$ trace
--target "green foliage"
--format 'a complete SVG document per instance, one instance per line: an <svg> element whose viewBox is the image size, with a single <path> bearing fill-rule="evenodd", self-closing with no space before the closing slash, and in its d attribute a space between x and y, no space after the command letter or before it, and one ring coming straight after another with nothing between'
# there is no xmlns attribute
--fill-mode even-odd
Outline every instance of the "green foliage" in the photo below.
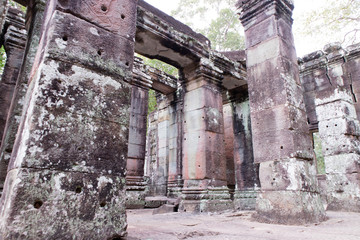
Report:
<svg viewBox="0 0 360 240"><path fill-rule="evenodd" d="M238 0L182 0L176 10L172 14L183 22L192 27L196 31L201 33L208 37L212 44L212 48L221 51L239 50L244 48L244 37L240 34L243 32L241 24L236 13L235 5Z"/></svg>
<svg viewBox="0 0 360 240"><path fill-rule="evenodd" d="M3 72L3 71L6 61L6 55L3 45L0 49L0 76Z"/></svg>
<svg viewBox="0 0 360 240"><path fill-rule="evenodd" d="M165 72L166 73L175 77L179 77L178 76L179 73L177 68L173 66L159 60L155 59L150 59L143 56L138 56L141 57L143 60L145 65L147 65Z"/></svg>
<svg viewBox="0 0 360 240"><path fill-rule="evenodd" d="M148 114L149 114L155 110L156 110L157 106L156 96L156 92L154 90L150 89L149 91L148 106Z"/></svg>
<svg viewBox="0 0 360 240"><path fill-rule="evenodd" d="M316 157L317 163L317 167L319 175L320 174L325 174L325 166L324 157L322 151L321 138L320 140L319 133L313 133L314 149Z"/></svg>
<svg viewBox="0 0 360 240"><path fill-rule="evenodd" d="M12 0L9 0L9 5L12 7L19 9L25 13L26 13L26 7L19 4Z"/></svg>
<svg viewBox="0 0 360 240"><path fill-rule="evenodd" d="M344 43L347 45L352 44L359 41L360 33L360 0L328 0L325 6L321 8L316 9L309 14L302 17L301 21L304 28L302 31L304 34L314 36L321 35L323 39L328 39L328 42L332 42L337 41Z"/></svg>

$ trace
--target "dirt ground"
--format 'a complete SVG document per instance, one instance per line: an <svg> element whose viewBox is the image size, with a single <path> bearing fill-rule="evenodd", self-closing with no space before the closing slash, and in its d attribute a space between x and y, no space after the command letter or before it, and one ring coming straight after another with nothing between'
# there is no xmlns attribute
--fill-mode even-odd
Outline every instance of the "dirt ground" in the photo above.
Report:
<svg viewBox="0 0 360 240"><path fill-rule="evenodd" d="M128 235L127 240L167 240L190 239L209 240L213 239L230 240L240 239L253 240L258 240L262 239L271 240L305 240L309 239L313 240L360 240L360 213L328 212L329 221L318 224L311 224L303 226L288 226L258 223L250 220L252 212L247 211L239 212L228 212L217 214L201 214L197 215L188 213L172 213L153 215L151 209L144 209L142 210L128 210Z"/></svg>

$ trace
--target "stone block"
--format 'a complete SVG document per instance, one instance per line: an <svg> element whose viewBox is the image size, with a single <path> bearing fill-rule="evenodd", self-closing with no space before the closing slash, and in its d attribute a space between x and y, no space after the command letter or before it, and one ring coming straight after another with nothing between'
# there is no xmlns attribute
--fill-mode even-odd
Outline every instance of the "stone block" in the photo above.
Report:
<svg viewBox="0 0 360 240"><path fill-rule="evenodd" d="M330 102L329 103L316 106L316 111L317 117L319 122L332 119L345 117L349 119L355 119L357 118L356 111L354 105L346 101L340 101L342 100L338 101Z"/></svg>
<svg viewBox="0 0 360 240"><path fill-rule="evenodd" d="M276 131L265 131L260 134L253 134L253 149L257 149L254 152L254 158L256 163L271 161L282 160L290 158L297 158L309 160L313 160L313 148L309 133L299 132L287 130L278 130Z"/></svg>
<svg viewBox="0 0 360 240"><path fill-rule="evenodd" d="M314 177L316 174L316 166L308 161L304 161L294 158L282 161L272 161L260 163L260 168L259 172L261 188L264 191L300 191L315 192L319 192L316 179Z"/></svg>
<svg viewBox="0 0 360 240"><path fill-rule="evenodd" d="M341 211L345 211L360 212L360 173L350 173L346 174L340 173L335 173L333 174L327 174L327 184L328 192L327 197L328 201L328 205L327 209L330 210Z"/></svg>
<svg viewBox="0 0 360 240"><path fill-rule="evenodd" d="M346 153L348 154L343 154L332 156L325 156L324 161L325 159L325 165L326 173L329 174L337 174L335 173L342 174L340 173L346 174L359 173L360 175L360 155L355 153Z"/></svg>
<svg viewBox="0 0 360 240"><path fill-rule="evenodd" d="M351 92L348 89L344 88L331 88L330 90L326 91L317 91L317 93L315 101L316 106L326 105L329 104L337 102L346 102L352 104L353 104L353 96Z"/></svg>
<svg viewBox="0 0 360 240"><path fill-rule="evenodd" d="M220 146L225 143L223 141L223 136L224 135L210 132L198 132L184 133L183 150L184 154L183 159L183 165L184 179L205 179L205 178L221 180L226 180L226 163L224 153L224 147Z"/></svg>
<svg viewBox="0 0 360 240"><path fill-rule="evenodd" d="M174 205L168 204L164 204L158 208L157 208L153 210L153 215L160 214L164 214L169 213L176 212L176 207Z"/></svg>
<svg viewBox="0 0 360 240"><path fill-rule="evenodd" d="M63 60L74 63L78 63L103 73L114 75L118 79L127 78L128 81L132 76L131 68L133 64L134 48L134 44L132 40L125 39L114 33L109 32L104 29L66 13L56 11L50 23L51 27L48 33L48 53L49 57ZM64 73L70 74L73 72L69 71ZM59 71L63 70L60 67Z"/></svg>
<svg viewBox="0 0 360 240"><path fill-rule="evenodd" d="M141 145L130 143L128 145L128 152L127 156L131 158L143 159L145 158L145 154L146 148L145 150L145 145Z"/></svg>
<svg viewBox="0 0 360 240"><path fill-rule="evenodd" d="M315 193L298 191L261 191L258 195L256 206L257 213L253 216L257 221L266 223L277 224L296 225L321 222L327 219L319 194Z"/></svg>
<svg viewBox="0 0 360 240"><path fill-rule="evenodd" d="M184 110L185 112L203 108L206 107L218 109L222 109L222 94L216 89L215 88L210 86L205 86L207 87L203 87L187 92L186 93L184 99Z"/></svg>
<svg viewBox="0 0 360 240"><path fill-rule="evenodd" d="M126 166L127 176L144 176L144 158L134 159L136 158L129 158L128 157Z"/></svg>
<svg viewBox="0 0 360 240"><path fill-rule="evenodd" d="M262 43L254 46L247 49L247 67L250 68L256 65L261 64L266 61L280 57L284 57L295 64L296 64L297 60L296 53L293 45L289 43L283 39L276 37L277 38L272 38L262 42Z"/></svg>
<svg viewBox="0 0 360 240"><path fill-rule="evenodd" d="M264 41L277 35L277 22L274 17L271 17L247 29L246 33L248 41L246 43L246 47L247 49L256 45ZM259 32L263 33L261 34L255 34Z"/></svg>
<svg viewBox="0 0 360 240"><path fill-rule="evenodd" d="M47 60L42 67L42 72L38 79L40 91L36 99L36 111L41 112L45 111L50 111L55 117L59 114L67 112L80 115L114 122L128 126L130 102L129 84L116 81L112 78L84 68L71 64L60 62L56 62L53 60Z"/></svg>
<svg viewBox="0 0 360 240"><path fill-rule="evenodd" d="M144 147L146 144L146 122L140 127L134 127L130 126L129 129L129 138L128 143L131 144L143 145ZM146 117L145 119L141 119L144 121L146 121Z"/></svg>
<svg viewBox="0 0 360 240"><path fill-rule="evenodd" d="M281 130L294 130L300 132L308 132L308 125L305 120L307 116L305 112L291 105L287 106L283 105L279 105L270 109L266 109L261 111L253 112L251 116L252 118L252 134L260 134L263 132L271 132Z"/></svg>
<svg viewBox="0 0 360 240"><path fill-rule="evenodd" d="M218 133L223 133L224 131L223 118L222 113L220 113L218 109L212 108L201 108L203 109L199 109L191 111L186 111L184 114L184 132L197 131L203 130Z"/></svg>
<svg viewBox="0 0 360 240"><path fill-rule="evenodd" d="M148 112L148 90L145 90L135 86L132 87L131 102L131 113L146 117Z"/></svg>
<svg viewBox="0 0 360 240"><path fill-rule="evenodd" d="M65 12L69 12L74 15L82 18L111 32L113 32L127 39L132 40L135 36L136 22L136 18L137 2L132 0L118 0L114 1L110 0L103 0L99 1L95 0L65 0L57 0L55 4L56 4L56 8L61 10Z"/></svg>
<svg viewBox="0 0 360 240"><path fill-rule="evenodd" d="M8 239L24 238L31 239L53 239L54 237L64 239L76 238L80 239L84 238L89 239L109 239L124 236L126 232L125 191L125 178L120 176L92 174L88 174L77 172L64 172L44 170L24 169L14 169L8 173L8 177L6 181L1 207L1 212L2 220L0 224L3 238ZM95 236L94 231L98 233Z"/></svg>
<svg viewBox="0 0 360 240"><path fill-rule="evenodd" d="M251 110L253 111L257 111L273 107L282 104L290 104L301 109L305 109L303 98L303 91L300 85L298 74L291 62L283 58L276 58L263 62L263 64L248 68L249 74L248 80L249 84L249 91Z"/></svg>
<svg viewBox="0 0 360 240"><path fill-rule="evenodd" d="M360 136L360 128L358 120L351 119L347 118L336 118L334 119L324 120L320 122L319 123L319 133L322 139L324 139L328 136L351 135L352 136Z"/></svg>
<svg viewBox="0 0 360 240"><path fill-rule="evenodd" d="M322 151L324 156L331 156L340 154L351 153L360 153L360 144L359 140L355 137L343 135L334 135L336 136L329 135L331 136L321 137Z"/></svg>

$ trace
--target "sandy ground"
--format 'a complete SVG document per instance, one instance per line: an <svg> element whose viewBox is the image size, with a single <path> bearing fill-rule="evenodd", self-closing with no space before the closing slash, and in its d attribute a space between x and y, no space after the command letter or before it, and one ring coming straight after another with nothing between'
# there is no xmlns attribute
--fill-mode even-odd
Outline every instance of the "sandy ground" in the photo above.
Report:
<svg viewBox="0 0 360 240"><path fill-rule="evenodd" d="M329 221L318 224L311 224L303 226L288 226L258 223L250 220L252 212L227 212L219 214L202 214L196 215L188 213L172 213L152 215L152 209L144 209L142 210L128 210L128 240L150 240L205 239L210 239L233 240L237 239L256 240L264 239L269 240L305 240L309 239L324 240L360 240L360 213L328 212Z"/></svg>

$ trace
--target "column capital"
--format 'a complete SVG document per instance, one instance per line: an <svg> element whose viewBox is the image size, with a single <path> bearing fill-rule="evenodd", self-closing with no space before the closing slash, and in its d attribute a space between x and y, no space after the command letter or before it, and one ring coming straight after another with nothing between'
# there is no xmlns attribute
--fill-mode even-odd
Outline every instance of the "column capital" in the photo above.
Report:
<svg viewBox="0 0 360 240"><path fill-rule="evenodd" d="M240 19L245 29L247 29L260 22L266 19L275 15L276 18L284 18L291 23L293 22L292 17L292 13L294 6L293 0L239 0L236 5L239 9Z"/></svg>
<svg viewBox="0 0 360 240"><path fill-rule="evenodd" d="M195 65L196 66L190 68L184 69L185 78L187 82L196 80L202 77L203 77L217 83L221 83L223 78L224 78L224 73L217 65L215 60L213 56L208 57L210 58L201 58L199 63Z"/></svg>

